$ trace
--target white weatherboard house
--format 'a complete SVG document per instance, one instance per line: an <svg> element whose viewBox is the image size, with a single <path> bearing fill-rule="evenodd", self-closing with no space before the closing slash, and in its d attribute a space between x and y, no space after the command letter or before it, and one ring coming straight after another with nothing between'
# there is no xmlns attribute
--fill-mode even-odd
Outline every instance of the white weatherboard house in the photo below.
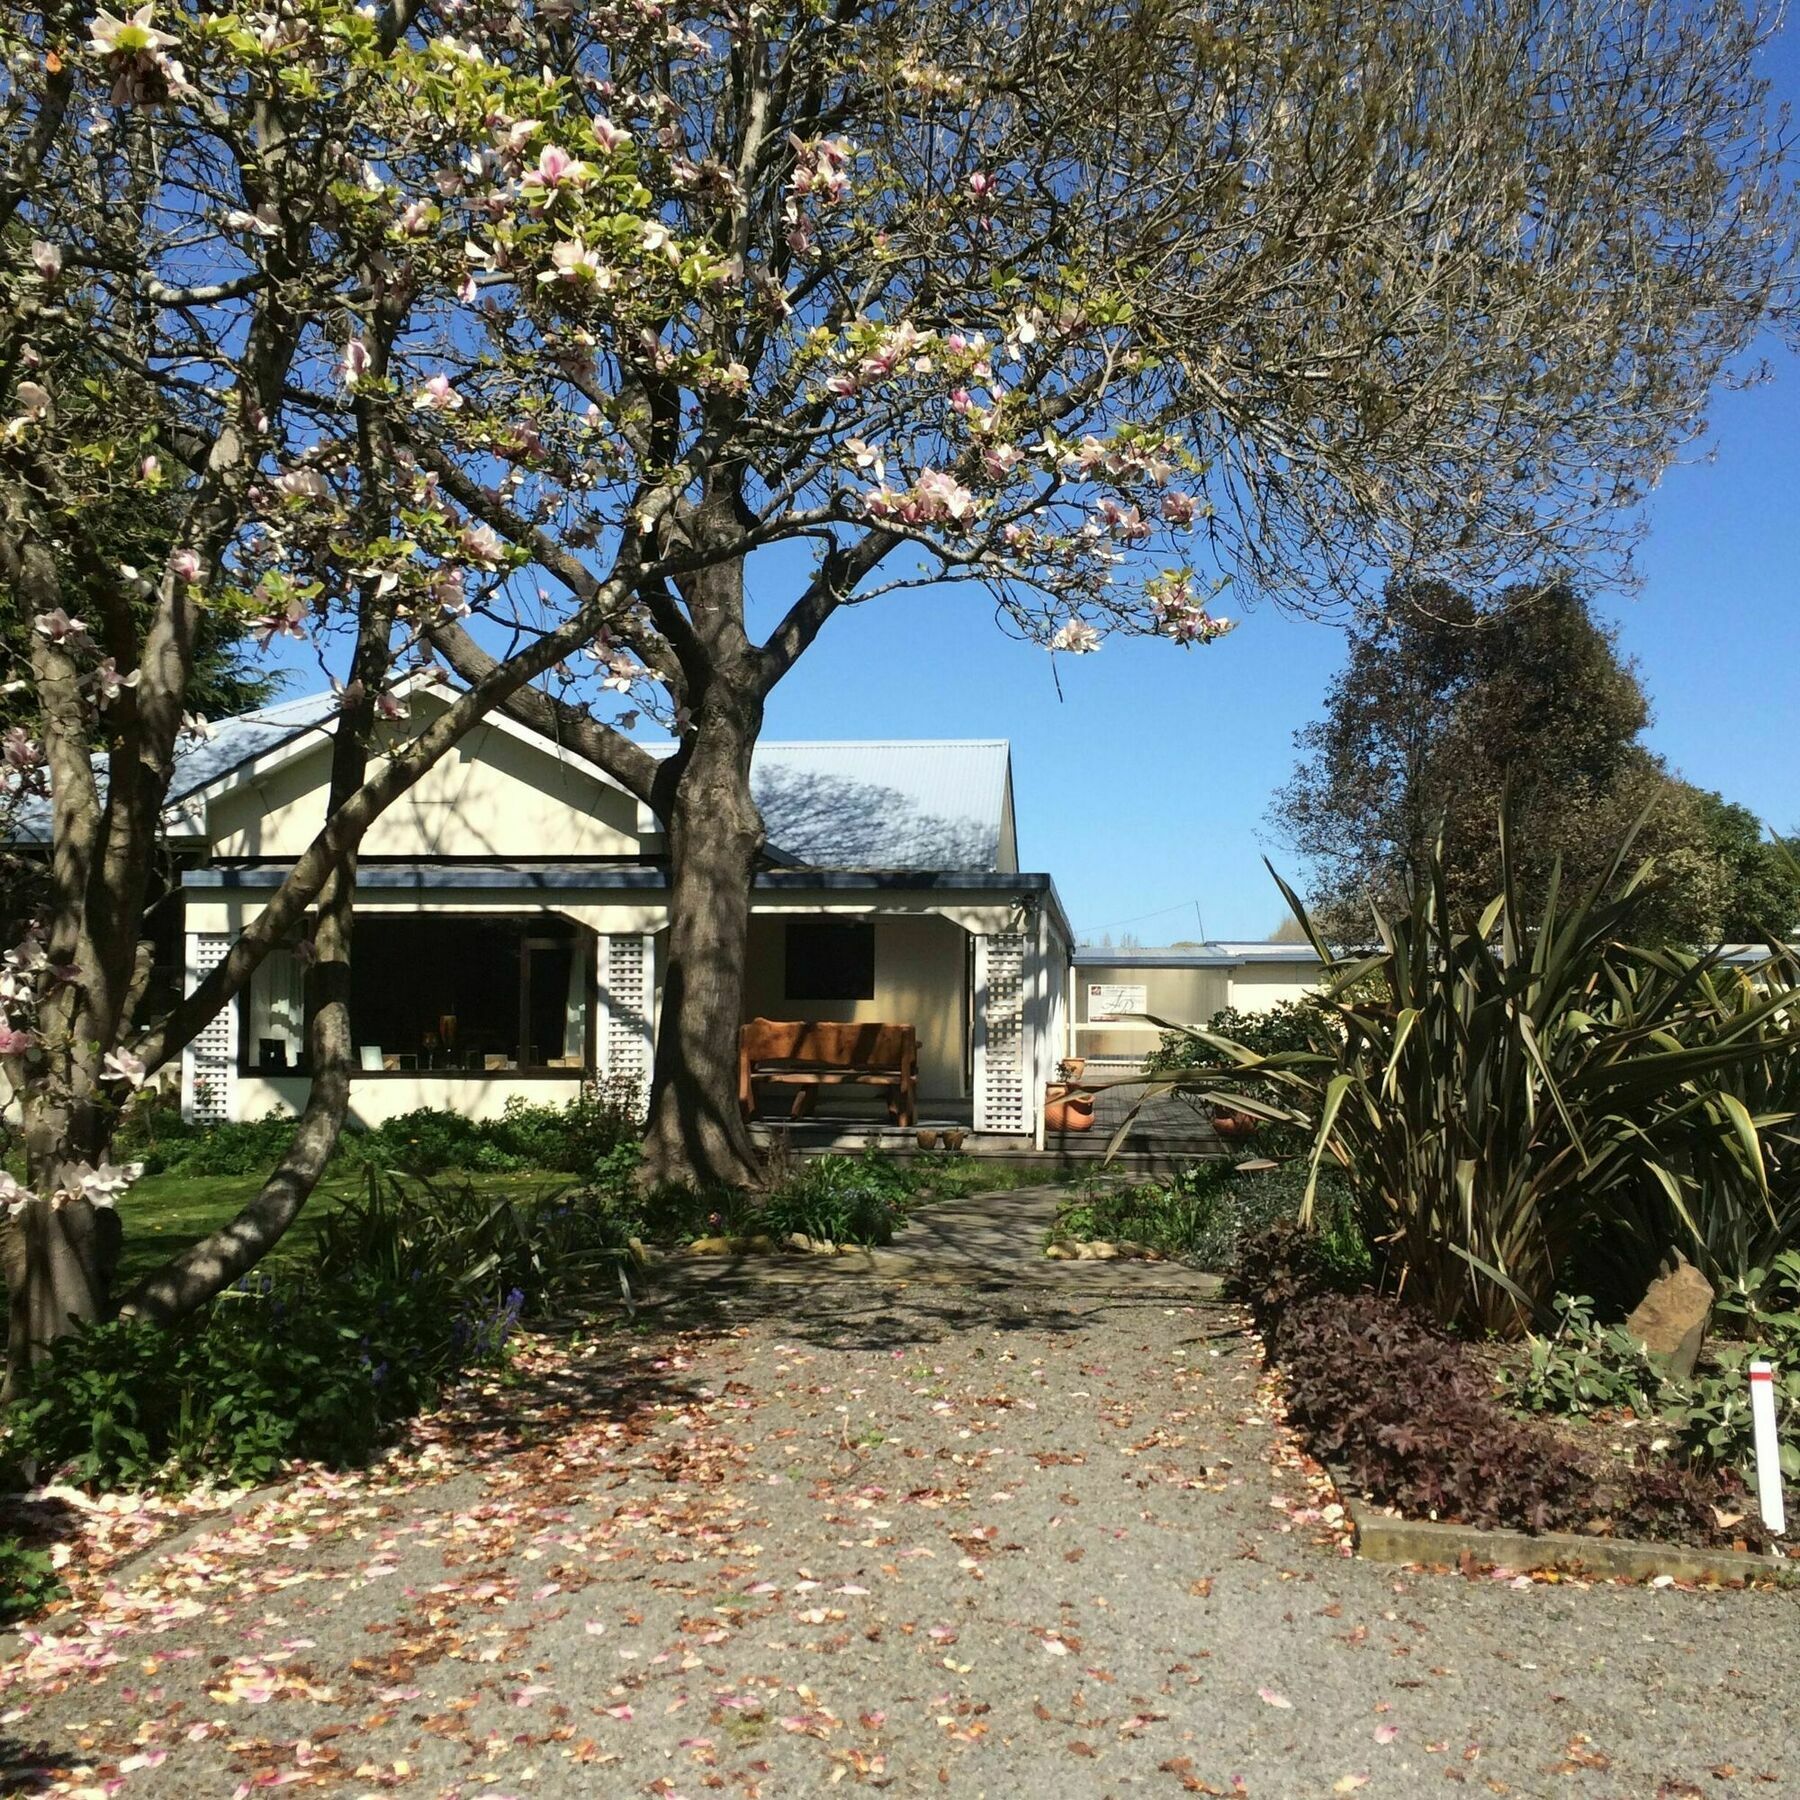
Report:
<svg viewBox="0 0 1800 1800"><path fill-rule="evenodd" d="M650 1070L669 908L660 823L606 775L524 727L495 716L472 732L369 830L359 864L353 1006L361 1066L353 1109L367 1123L425 1105L494 1116L514 1094L552 1103L576 1096L585 1078ZM772 855L755 882L745 1016L912 1024L919 1040L919 1119L1041 1144L1041 1091L1066 1051L1071 933L1050 876L1019 871L1006 742L762 743L752 773ZM334 700L312 695L226 721L182 757L168 815L171 848L183 856L180 897L186 987L193 987L257 910L323 821ZM196 1119L251 1119L304 1102L302 962L281 950L187 1052L182 1073L183 1110ZM444 701L422 687L411 694L413 725Z"/></svg>

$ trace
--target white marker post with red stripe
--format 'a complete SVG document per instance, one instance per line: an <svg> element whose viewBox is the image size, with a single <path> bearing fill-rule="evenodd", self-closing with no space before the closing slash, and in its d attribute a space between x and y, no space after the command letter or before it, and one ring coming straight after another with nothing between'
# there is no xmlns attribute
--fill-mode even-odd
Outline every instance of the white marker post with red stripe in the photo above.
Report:
<svg viewBox="0 0 1800 1800"><path fill-rule="evenodd" d="M1751 1408L1757 1471L1760 1512L1764 1524L1771 1533L1781 1535L1785 1530L1785 1516L1774 1396L1772 1367L1767 1361L1755 1360L1749 1366Z"/></svg>

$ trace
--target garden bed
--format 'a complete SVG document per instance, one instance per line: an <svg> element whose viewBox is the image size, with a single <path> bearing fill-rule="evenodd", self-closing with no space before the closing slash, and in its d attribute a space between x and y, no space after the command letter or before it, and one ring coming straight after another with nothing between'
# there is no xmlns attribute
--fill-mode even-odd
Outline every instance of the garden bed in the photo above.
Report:
<svg viewBox="0 0 1800 1800"><path fill-rule="evenodd" d="M1476 1541L1466 1534L1503 1533L1492 1545L1492 1562L1514 1564L1520 1538L1544 1540L1546 1559L1567 1558L1584 1545L1597 1565L1607 1544L1672 1546L1713 1556L1762 1555L1772 1547L1744 1483L1732 1467L1671 1454L1681 1440L1661 1434L1636 1443L1637 1427L1603 1415L1553 1423L1509 1413L1496 1389L1492 1356L1444 1332L1391 1299L1343 1289L1305 1234L1276 1232L1248 1247L1235 1281L1283 1378L1288 1417L1310 1453L1336 1474L1347 1502L1404 1546L1440 1536L1453 1562ZM1402 1527L1420 1523L1456 1529L1408 1540Z"/></svg>

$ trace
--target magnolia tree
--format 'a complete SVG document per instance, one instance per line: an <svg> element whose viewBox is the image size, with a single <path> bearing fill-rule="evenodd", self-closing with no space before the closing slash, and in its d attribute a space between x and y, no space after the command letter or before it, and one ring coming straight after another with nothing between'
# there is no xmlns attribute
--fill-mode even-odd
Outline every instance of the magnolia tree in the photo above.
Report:
<svg viewBox="0 0 1800 1800"><path fill-rule="evenodd" d="M382 172L386 155L411 154L415 9L302 0L270 10L196 4L118 17L77 4L9 11L0 28L7 76L0 116L0 567L10 611L0 634L0 835L8 839L8 915L19 934L0 963L0 1119L23 1142L23 1174L0 1173L9 1295L9 1376L50 1336L105 1312L117 1226L106 1211L131 1176L108 1158L121 1109L245 983L269 948L300 931L313 954L308 1007L313 1091L288 1154L244 1215L149 1279L126 1304L164 1318L207 1299L277 1239L310 1191L340 1129L350 1087L347 983L355 850L369 823L485 710L593 637L641 576L670 572L617 551L618 574L415 731L394 691L418 644L420 617L436 618L464 523L401 467L383 410L358 398L410 316L410 203ZM185 739L206 729L189 711L190 690L223 639L247 630L260 637L315 635L342 698L326 817L281 889L196 993L152 1013L148 908L166 888L159 843L171 777ZM336 382L326 417L295 403L315 382Z"/></svg>
<svg viewBox="0 0 1800 1800"><path fill-rule="evenodd" d="M1085 653L1120 631L1207 643L1220 587L1313 608L1355 597L1372 570L1487 578L1550 560L1619 563L1629 551L1631 505L1695 430L1711 382L1785 300L1795 221L1753 60L1769 26L1726 0L1695 6L1576 0L1367 7L903 0L724 8L462 4L419 49L415 100L442 140L386 171L407 194L412 313L379 374L351 343L350 379L388 421L398 466L475 524L444 564L435 649L469 682L489 679L498 653L589 607L614 556L659 557L674 573L637 582L622 618L505 705L612 774L666 823L673 909L645 1169L649 1178L746 1183L756 1170L734 1097L750 887L765 842L748 775L766 700L838 610L931 580L979 583L1009 625L1058 653ZM811 556L777 558L787 585L748 577L771 546L799 541ZM674 734L673 755L651 756L633 738L646 714Z"/></svg>

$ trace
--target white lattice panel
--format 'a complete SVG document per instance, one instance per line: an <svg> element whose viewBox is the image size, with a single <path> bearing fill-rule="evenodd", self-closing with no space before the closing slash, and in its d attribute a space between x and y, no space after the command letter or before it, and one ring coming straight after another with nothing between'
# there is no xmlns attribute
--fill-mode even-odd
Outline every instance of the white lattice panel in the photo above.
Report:
<svg viewBox="0 0 1800 1800"><path fill-rule="evenodd" d="M1022 932L1006 932L979 936L976 941L976 1033L974 1123L977 1131L1029 1135L1034 1125L1028 1090L1025 1030L1026 939Z"/></svg>
<svg viewBox="0 0 1800 1800"><path fill-rule="evenodd" d="M635 935L611 935L602 939L602 977L605 1036L601 1063L608 1073L633 1075L647 1082L652 1067L652 1040L651 1019L654 992L653 937Z"/></svg>
<svg viewBox="0 0 1800 1800"><path fill-rule="evenodd" d="M233 999L197 1034L182 1055L182 1108L184 1120L203 1124L229 1121L236 1117L235 1094L238 1035L237 1000ZM188 934L187 945L185 992L190 993L227 955L232 939L228 934Z"/></svg>

